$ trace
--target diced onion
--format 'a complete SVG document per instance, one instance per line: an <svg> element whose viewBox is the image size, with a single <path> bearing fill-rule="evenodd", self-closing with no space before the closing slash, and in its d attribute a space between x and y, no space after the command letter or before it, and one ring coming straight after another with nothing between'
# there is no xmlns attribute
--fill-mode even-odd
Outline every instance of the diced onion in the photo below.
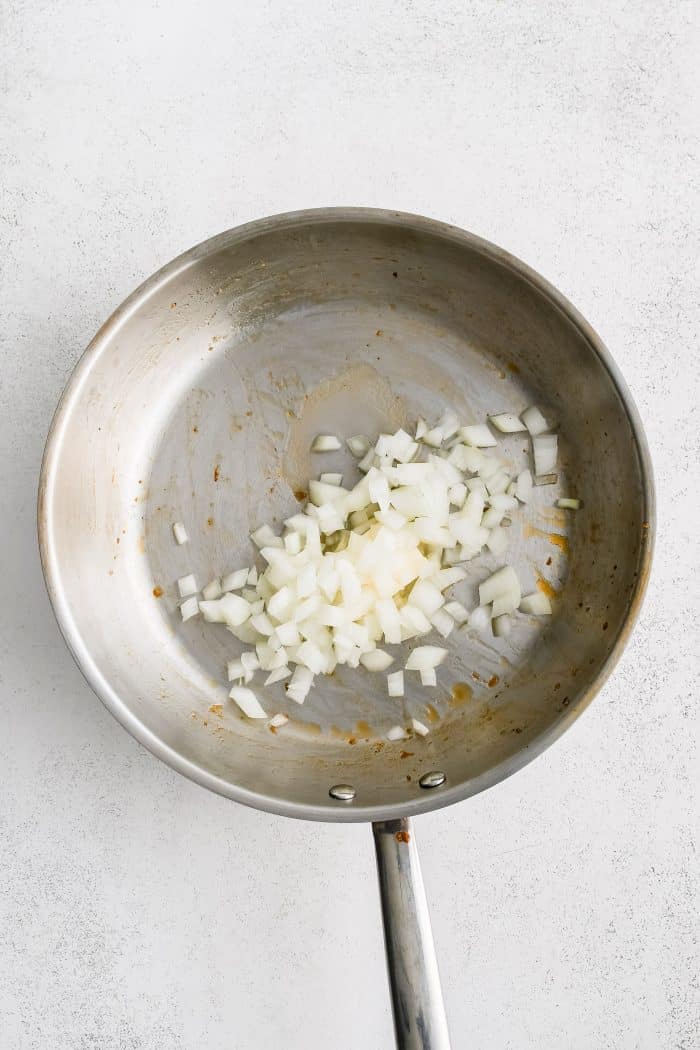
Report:
<svg viewBox="0 0 700 1050"><path fill-rule="evenodd" d="M239 590L245 586L247 582L249 570L244 568L233 572L226 575L221 578L221 587L223 592L226 592Z"/></svg>
<svg viewBox="0 0 700 1050"><path fill-rule="evenodd" d="M303 704L307 696L313 682L314 674L310 669L298 663L287 686L287 695L298 704Z"/></svg>
<svg viewBox="0 0 700 1050"><path fill-rule="evenodd" d="M475 424L461 427L459 433L466 444L478 448L497 446L497 441L486 424Z"/></svg>
<svg viewBox="0 0 700 1050"><path fill-rule="evenodd" d="M357 435L347 439L346 443L353 456L359 459L366 455L370 447L370 441L363 435Z"/></svg>
<svg viewBox="0 0 700 1050"><path fill-rule="evenodd" d="M186 599L180 606L180 611L183 622L188 620L195 616L199 613L199 603L196 597L193 596Z"/></svg>
<svg viewBox="0 0 700 1050"><path fill-rule="evenodd" d="M267 714L263 709L253 691L245 686L234 686L229 693L229 697L234 700L239 707L247 717L255 719L260 718L267 718Z"/></svg>
<svg viewBox="0 0 700 1050"><path fill-rule="evenodd" d="M522 503L526 503L530 500L532 491L533 483L532 475L529 469L527 469L518 474L515 484L515 497Z"/></svg>
<svg viewBox="0 0 700 1050"><path fill-rule="evenodd" d="M422 722L415 718L411 718L411 727L416 734L420 736L424 737L428 735L430 731L428 727Z"/></svg>
<svg viewBox="0 0 700 1050"><path fill-rule="evenodd" d="M375 672L380 672L385 670L394 662L394 658L383 650L375 649L371 651L363 654L360 658L360 662L368 671Z"/></svg>
<svg viewBox="0 0 700 1050"><path fill-rule="evenodd" d="M552 607L549 598L543 593L536 591L522 597L519 607L521 612L536 615L552 615Z"/></svg>
<svg viewBox="0 0 700 1050"><path fill-rule="evenodd" d="M393 726L387 731L386 736L387 740L392 741L398 741L406 738L406 733L403 727L396 725Z"/></svg>
<svg viewBox="0 0 700 1050"><path fill-rule="evenodd" d="M460 602L452 600L445 605L445 612L447 612L458 625L461 625L467 621L469 617L469 612Z"/></svg>
<svg viewBox="0 0 700 1050"><path fill-rule="evenodd" d="M319 453L339 450L342 446L336 435L327 435L321 434L315 438L311 446L311 451L315 453Z"/></svg>
<svg viewBox="0 0 700 1050"><path fill-rule="evenodd" d="M172 526L173 535L178 545L182 545L188 542L189 538L186 528L182 522L175 522Z"/></svg>
<svg viewBox="0 0 700 1050"><path fill-rule="evenodd" d="M190 574L179 579L178 579L177 583L179 595L183 598L195 594L198 590L196 579L193 574Z"/></svg>
<svg viewBox="0 0 700 1050"><path fill-rule="evenodd" d="M455 626L455 622L445 609L440 609L435 612L431 618L431 622L433 626L443 638L447 638L453 630Z"/></svg>
<svg viewBox="0 0 700 1050"><path fill-rule="evenodd" d="M419 671L437 667L443 662L447 655L447 650L436 646L419 646L412 651L407 660L405 666L406 670L414 670Z"/></svg>
<svg viewBox="0 0 700 1050"><path fill-rule="evenodd" d="M485 631L490 626L491 620L490 609L486 606L478 606L470 613L468 621L468 627L479 632Z"/></svg>
<svg viewBox="0 0 700 1050"><path fill-rule="evenodd" d="M531 406L522 413L520 418L531 435L536 436L544 433L550 429L547 421L537 406Z"/></svg>
<svg viewBox="0 0 700 1050"><path fill-rule="evenodd" d="M557 508L576 510L580 509L582 503L579 499L564 497L562 497L556 500L556 504Z"/></svg>
<svg viewBox="0 0 700 1050"><path fill-rule="evenodd" d="M534 460L535 474L539 476L545 475L553 471L557 463L557 435L553 434L541 434L532 438L533 456Z"/></svg>
<svg viewBox="0 0 700 1050"><path fill-rule="evenodd" d="M281 712L273 716L270 720L269 725L273 728L280 728L289 722L289 717ZM273 674L277 674L279 672L273 672L270 676L271 679Z"/></svg>
<svg viewBox="0 0 700 1050"><path fill-rule="evenodd" d="M526 430L526 424L513 413L501 413L501 414L490 416L489 420L494 427L504 433L516 433Z"/></svg>
<svg viewBox="0 0 700 1050"><path fill-rule="evenodd" d="M404 694L404 676L403 671L399 670L400 671L393 672L387 675L387 687L389 696L395 698L402 697Z"/></svg>
<svg viewBox="0 0 700 1050"><path fill-rule="evenodd" d="M538 485L557 462L557 436L537 429L548 422L532 407L519 418L513 413L498 413L487 423L462 426L456 413L447 409L436 423L419 420L414 437L405 429L379 435L374 446L363 434L346 439L361 473L344 488L342 472L326 472L308 482L309 502L284 522L279 532L263 523L250 534L260 556L254 564L208 582L198 603L193 576L179 580L183 619L200 611L207 621L222 624L249 648L227 665L229 678L234 684L231 695L246 713L263 710L247 684L261 668L267 687L284 680L289 701L303 704L317 675L331 675L340 664L374 673L385 673L395 659L382 646L412 641L415 646L405 661L405 670L419 672L424 687L436 686L436 669L448 655L445 647L415 643L436 632L446 639L459 626L505 638L515 610L544 612L543 595L522 596L517 574L507 564L479 585L479 607L470 613L460 601L447 600L445 591L468 578L464 565L487 550L498 559L506 552L511 515L532 496L533 477L528 469L518 473L498 455L481 451L497 444L496 434L530 430ZM339 451L342 443L334 434L319 434L311 445L314 452ZM387 690L390 697L404 696L404 670L387 673ZM578 501L562 497L556 504L571 510ZM407 730L397 725L390 731L402 740ZM417 722L412 731L424 736L428 729Z"/></svg>
<svg viewBox="0 0 700 1050"><path fill-rule="evenodd" d="M202 590L202 595L205 600L214 600L220 597L223 594L220 580L217 577L205 585Z"/></svg>

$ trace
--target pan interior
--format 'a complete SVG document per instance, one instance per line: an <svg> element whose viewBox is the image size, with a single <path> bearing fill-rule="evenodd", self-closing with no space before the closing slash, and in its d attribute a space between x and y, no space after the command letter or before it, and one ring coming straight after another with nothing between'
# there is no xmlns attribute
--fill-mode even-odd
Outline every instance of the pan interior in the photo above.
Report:
<svg viewBox="0 0 700 1050"><path fill-rule="evenodd" d="M515 768L587 699L587 691L610 657L639 583L646 513L639 453L628 414L608 371L577 322L496 250L428 221L332 214L272 220L217 238L159 274L100 333L70 387L57 421L42 537L50 589L72 647L117 716L164 757L233 797L282 811L344 819L426 808L439 800L420 791L418 780L426 770L443 769L452 788L465 795ZM302 708L287 700L283 685L255 689L268 713L287 712L291 722L277 732L243 718L227 696L225 665L242 647L223 627L179 620L176 578L193 571L200 585L219 574L253 562L249 531L263 522L279 523L299 506L309 478L324 470L341 470L349 482L359 475L349 452L310 455L309 444L318 432L373 435L454 408L466 422L537 403L560 430L559 483L536 488L532 503L514 516L507 561L517 569L525 591L541 587L553 596L553 618L516 617L508 640L455 631L435 690L426 690L408 673L404 701L387 698L385 676L342 668L317 682ZM505 560L484 555L468 565L469 578L453 592L471 608L476 602L476 585ZM385 730L414 716L430 725L430 737L390 743ZM528 442L517 434L500 442L514 469L526 463ZM354 784L357 801L343 809L327 796L330 784ZM584 505L576 514L555 509L558 495L577 495ZM184 521L191 542L176 546L170 526Z"/></svg>

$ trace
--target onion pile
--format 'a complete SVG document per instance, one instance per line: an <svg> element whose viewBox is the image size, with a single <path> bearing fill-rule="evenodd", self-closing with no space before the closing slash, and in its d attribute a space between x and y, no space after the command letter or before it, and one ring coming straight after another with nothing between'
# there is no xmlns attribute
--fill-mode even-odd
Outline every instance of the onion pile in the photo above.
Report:
<svg viewBox="0 0 700 1050"><path fill-rule="evenodd" d="M507 551L510 516L531 498L533 475L528 468L513 476L498 457L484 450L498 445L494 431L507 434L530 431L535 474L549 474L556 468L557 442L540 410L533 406L518 416L508 413L492 416L488 423L465 425L449 410L433 427L420 419L413 436L403 429L379 437L374 445L362 434L351 437L345 442L357 460L361 478L351 487L344 486L342 474L324 473L309 483L309 503L285 522L280 536L266 523L250 534L264 564L237 570L206 584L198 601L196 580L190 575L178 580L183 620L200 613L206 621L222 624L250 649L227 665L232 698L249 718L268 718L250 684L260 671L266 686L285 681L286 696L302 705L317 675L330 675L339 664L386 675L388 697L404 696L404 672L417 674L425 688L436 686L436 670L448 654L443 645L417 644L401 668L389 670L398 658L382 648L420 639L434 632L445 640L462 625L506 637L516 610L535 615L551 615L550 601L540 592L523 596L516 572L506 565L480 583L478 607L470 611L445 593L467 576L462 564L477 557L485 548L499 558ZM342 447L335 435L318 435L311 450L320 453ZM428 728L412 719L411 731L426 736ZM388 739L402 739L405 729L394 725ZM177 542L183 542L184 525L172 526ZM287 717L278 713L271 724L282 726Z"/></svg>

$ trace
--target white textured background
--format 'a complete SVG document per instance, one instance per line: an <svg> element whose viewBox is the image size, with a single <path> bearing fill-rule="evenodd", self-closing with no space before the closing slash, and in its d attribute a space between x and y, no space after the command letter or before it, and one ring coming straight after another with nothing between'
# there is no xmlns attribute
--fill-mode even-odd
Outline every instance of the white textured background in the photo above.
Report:
<svg viewBox="0 0 700 1050"><path fill-rule="evenodd" d="M90 693L63 647L44 593L35 543L35 493L42 446L55 402L82 349L105 316L151 271L196 241L259 215L308 206L353 203L423 212L464 226L514 251L561 288L603 335L622 368L645 420L656 468L660 522L655 570L641 622L620 667L596 703L563 740L526 770L484 796L417 821L455 1050L690 1050L699 1046L695 924L699 867L693 837L697 822L698 547L698 108L695 100L699 36L691 2L437 0L344 2L0 0L0 116L0 450L2 479L0 641L0 1044L3 1050L379 1050L393 1044L370 837L366 827L315 826L255 813L205 793L159 764L122 731Z"/></svg>

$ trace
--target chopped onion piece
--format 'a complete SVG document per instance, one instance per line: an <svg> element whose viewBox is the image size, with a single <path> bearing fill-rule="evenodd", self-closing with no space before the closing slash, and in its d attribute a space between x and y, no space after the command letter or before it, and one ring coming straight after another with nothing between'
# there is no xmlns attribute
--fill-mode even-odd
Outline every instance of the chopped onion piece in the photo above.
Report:
<svg viewBox="0 0 700 1050"><path fill-rule="evenodd" d="M386 739L390 741L398 741L406 738L406 733L403 727L396 725L387 730Z"/></svg>
<svg viewBox="0 0 700 1050"><path fill-rule="evenodd" d="M427 580L423 579L418 581L412 589L408 599L409 604L415 606L429 618L434 612L444 604L444 598L439 588Z"/></svg>
<svg viewBox="0 0 700 1050"><path fill-rule="evenodd" d="M552 607L549 598L543 593L536 591L524 596L521 600L519 607L521 612L536 615L552 615Z"/></svg>
<svg viewBox="0 0 700 1050"><path fill-rule="evenodd" d="M493 632L496 637L507 637L511 632L512 624L510 616L505 614L497 615L493 620Z"/></svg>
<svg viewBox="0 0 700 1050"><path fill-rule="evenodd" d="M242 666L246 672L254 671L260 668L260 662L256 653L250 651L246 651L241 654L240 661Z"/></svg>
<svg viewBox="0 0 700 1050"><path fill-rule="evenodd" d="M258 580L258 573L257 569L254 565L249 571L247 579L247 584L254 587Z"/></svg>
<svg viewBox="0 0 700 1050"><path fill-rule="evenodd" d="M385 670L394 662L394 658L383 650L376 649L360 656L360 662L368 671L375 672L380 672Z"/></svg>
<svg viewBox="0 0 700 1050"><path fill-rule="evenodd" d="M327 435L321 434L316 437L312 443L311 447L311 451L315 453L319 453L339 450L342 446L338 438L334 435Z"/></svg>
<svg viewBox="0 0 700 1050"><path fill-rule="evenodd" d="M235 681L244 677L245 673L245 669L240 659L236 659L228 661L227 666L227 673L228 681Z"/></svg>
<svg viewBox="0 0 700 1050"><path fill-rule="evenodd" d="M418 442L427 434L429 429L425 420L420 417L417 422L415 433L415 437Z"/></svg>
<svg viewBox="0 0 700 1050"><path fill-rule="evenodd" d="M492 529L486 544L489 550L494 556L499 557L504 554L508 546L508 535L502 525Z"/></svg>
<svg viewBox="0 0 700 1050"><path fill-rule="evenodd" d="M241 589L246 585L248 577L249 569L239 569L222 577L221 582L221 587L223 592L235 591Z"/></svg>
<svg viewBox="0 0 700 1050"><path fill-rule="evenodd" d="M542 434L550 429L549 425L539 409L535 406L529 406L521 415L522 421L529 432L533 437Z"/></svg>
<svg viewBox="0 0 700 1050"><path fill-rule="evenodd" d="M488 530L494 530L499 526L503 517L503 511L496 508L490 507L485 512L481 521L481 527Z"/></svg>
<svg viewBox="0 0 700 1050"><path fill-rule="evenodd" d="M418 646L410 653L405 666L406 670L422 670L437 667L442 663L447 655L447 649L434 646Z"/></svg>
<svg viewBox="0 0 700 1050"><path fill-rule="evenodd" d="M196 579L193 574L190 574L181 578L177 582L178 590L180 597L184 598L190 595L195 594L198 590Z"/></svg>
<svg viewBox="0 0 700 1050"><path fill-rule="evenodd" d="M420 673L421 683L424 687L437 687L437 676L434 668L428 668L426 669L421 669Z"/></svg>
<svg viewBox="0 0 700 1050"><path fill-rule="evenodd" d="M574 498L560 497L556 502L556 506L563 509L579 510L582 505L582 501Z"/></svg>
<svg viewBox="0 0 700 1050"><path fill-rule="evenodd" d="M338 486L342 486L343 476L341 473L322 473L320 476L320 482L329 485Z"/></svg>
<svg viewBox="0 0 700 1050"><path fill-rule="evenodd" d="M503 433L516 433L526 430L526 425L513 413L502 413L488 417L490 422L497 429Z"/></svg>
<svg viewBox="0 0 700 1050"><path fill-rule="evenodd" d="M273 728L279 728L288 723L289 717L281 712L273 716L270 720L269 725ZM279 670L271 673L271 674L266 682L266 685L274 675L279 674ZM276 677L275 681L279 681L280 679Z"/></svg>
<svg viewBox="0 0 700 1050"><path fill-rule="evenodd" d="M265 687L274 684L287 678L291 673L291 669L285 665L283 666L272 670L265 680Z"/></svg>
<svg viewBox="0 0 700 1050"><path fill-rule="evenodd" d="M533 456L534 460L535 474L539 476L545 475L553 471L556 466L557 460L557 435L553 434L543 434L532 438Z"/></svg>
<svg viewBox="0 0 700 1050"><path fill-rule="evenodd" d="M300 534L296 532L289 532L284 537L283 541L285 551L291 555L296 555L301 551L302 545L302 539Z"/></svg>
<svg viewBox="0 0 700 1050"><path fill-rule="evenodd" d="M533 484L537 487L556 484L558 480L558 473L550 473L541 476L535 477Z"/></svg>
<svg viewBox="0 0 700 1050"><path fill-rule="evenodd" d="M366 474L369 470L374 465L375 457L374 447L370 447L358 464L358 468Z"/></svg>
<svg viewBox="0 0 700 1050"><path fill-rule="evenodd" d="M400 670L387 675L387 687L389 696L395 698L402 697L404 694L404 676L403 671Z"/></svg>
<svg viewBox="0 0 700 1050"><path fill-rule="evenodd" d="M175 522L172 526L173 535L178 545L182 545L188 542L189 538L185 527L182 522Z"/></svg>
<svg viewBox="0 0 700 1050"><path fill-rule="evenodd" d="M364 435L357 435L347 439L346 443L352 454L359 459L366 455L370 447L370 443Z"/></svg>
<svg viewBox="0 0 700 1050"><path fill-rule="evenodd" d="M416 734L420 736L424 737L428 735L430 731L428 727L422 722L415 718L411 718L411 727Z"/></svg>
<svg viewBox="0 0 700 1050"><path fill-rule="evenodd" d="M226 592L220 599L212 601L203 601L199 603L199 608L206 621L224 623L231 627L237 627L245 623L251 615L251 608L249 602L237 595Z"/></svg>
<svg viewBox="0 0 700 1050"><path fill-rule="evenodd" d="M192 596L187 598L180 606L180 611L183 622L188 620L195 616L199 613L199 603L196 597Z"/></svg>
<svg viewBox="0 0 700 1050"><path fill-rule="evenodd" d="M421 439L423 443L431 447L438 448L442 445L444 437L442 430L438 427L428 430Z"/></svg>
<svg viewBox="0 0 700 1050"><path fill-rule="evenodd" d="M475 424L461 427L459 431L461 437L465 443L473 447L480 448L497 446L497 441L486 424Z"/></svg>
<svg viewBox="0 0 700 1050"><path fill-rule="evenodd" d="M467 496L468 491L466 485L461 482L450 487L448 491L448 496L451 504L459 509L460 509L464 506Z"/></svg>
<svg viewBox="0 0 700 1050"><path fill-rule="evenodd" d="M302 704L306 698L313 682L314 675L312 671L298 663L287 686L287 695L298 704Z"/></svg>
<svg viewBox="0 0 700 1050"><path fill-rule="evenodd" d="M431 618L431 622L433 626L443 638L447 638L453 630L455 626L455 622L445 609L440 609L435 612Z"/></svg>
<svg viewBox="0 0 700 1050"><path fill-rule="evenodd" d="M488 605L501 595L521 589L517 575L512 567L506 566L494 573L479 585L479 593L480 605Z"/></svg>
<svg viewBox="0 0 700 1050"><path fill-rule="evenodd" d="M250 536L254 544L260 549L267 547L284 547L283 540L277 536L269 525L265 524L256 529Z"/></svg>
<svg viewBox="0 0 700 1050"><path fill-rule="evenodd" d="M485 630L490 626L491 620L491 614L488 606L478 606L470 613L468 621L468 628L481 632Z"/></svg>
<svg viewBox="0 0 700 1050"><path fill-rule="evenodd" d="M450 615L457 625L460 626L466 622L469 617L469 613L465 606L459 602L454 600L447 603L444 608L446 612Z"/></svg>
<svg viewBox="0 0 700 1050"><path fill-rule="evenodd" d="M532 475L529 469L527 469L518 474L515 484L515 497L522 503L526 503L530 500L532 491L533 483Z"/></svg>
<svg viewBox="0 0 700 1050"><path fill-rule="evenodd" d="M267 718L267 714L263 709L253 691L243 686L234 686L229 693L229 697L234 700L245 715L250 718Z"/></svg>
<svg viewBox="0 0 700 1050"><path fill-rule="evenodd" d="M518 505L517 498L508 495L504 492L494 494L489 497L489 502L491 507L497 508L503 511L516 509Z"/></svg>
<svg viewBox="0 0 700 1050"><path fill-rule="evenodd" d="M219 598L223 594L220 580L217 577L205 585L202 590L202 595L205 600L214 600Z"/></svg>

